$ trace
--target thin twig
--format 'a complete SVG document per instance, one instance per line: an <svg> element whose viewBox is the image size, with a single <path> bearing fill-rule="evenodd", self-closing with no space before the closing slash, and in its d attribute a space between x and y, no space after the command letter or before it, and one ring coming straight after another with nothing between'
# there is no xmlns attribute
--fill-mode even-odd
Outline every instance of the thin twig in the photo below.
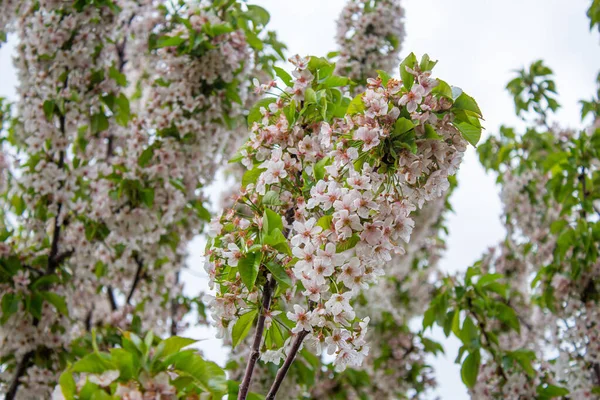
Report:
<svg viewBox="0 0 600 400"><path fill-rule="evenodd" d="M273 291L276 285L276 280L271 276L264 287L262 299L262 306L260 315L258 319L250 356L248 360L242 383L240 385L238 396L238 400L245 400L248 394L254 369L260 355L260 346L262 339L263 331L264 333L265 320L270 308L271 300Z"/></svg>
<svg viewBox="0 0 600 400"><path fill-rule="evenodd" d="M141 259L138 255L134 255L134 259L137 265L137 268L133 283L129 293L126 300L126 304L130 306L131 300L136 289L142 274L143 267L143 263Z"/></svg>
<svg viewBox="0 0 600 400"><path fill-rule="evenodd" d="M5 400L14 400L20 383L20 379L22 375L23 376L25 372L28 367L29 362L34 355L34 351L28 351L19 362L16 368L14 377L8 390L6 394Z"/></svg>
<svg viewBox="0 0 600 400"><path fill-rule="evenodd" d="M301 346L304 339L310 333L304 330L299 333L294 342L292 347L289 352L282 367L278 371L275 380L272 385L265 399L268 400L274 400L277 393Z"/></svg>

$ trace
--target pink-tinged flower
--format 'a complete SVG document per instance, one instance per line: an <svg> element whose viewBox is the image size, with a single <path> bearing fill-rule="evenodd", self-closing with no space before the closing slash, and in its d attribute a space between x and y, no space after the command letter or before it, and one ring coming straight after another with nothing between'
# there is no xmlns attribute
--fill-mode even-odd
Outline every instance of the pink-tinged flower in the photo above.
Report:
<svg viewBox="0 0 600 400"><path fill-rule="evenodd" d="M243 257L243 254L238 246L234 243L230 243L227 247L229 251L225 251L223 252L223 256L228 259L227 264L230 266L235 267L238 265L238 261Z"/></svg>
<svg viewBox="0 0 600 400"><path fill-rule="evenodd" d="M277 365L279 364L281 360L285 358L285 356L283 352L283 348L275 350L267 350L261 354L261 360L266 363L270 362L275 364Z"/></svg>
<svg viewBox="0 0 600 400"><path fill-rule="evenodd" d="M371 186L369 177L361 174L351 170L350 177L346 181L352 188L356 189L365 190L365 191L370 190ZM360 193L355 199L355 201L360 198Z"/></svg>
<svg viewBox="0 0 600 400"><path fill-rule="evenodd" d="M363 195L355 200L356 213L362 218L367 219L371 211L379 211L379 204L372 200L374 196L372 192L367 191L362 194Z"/></svg>
<svg viewBox="0 0 600 400"><path fill-rule="evenodd" d="M361 233L361 239L366 241L368 243L373 246L380 244L383 235L382 228L381 230L382 225L381 221L376 221L371 223L365 223L363 226L363 230Z"/></svg>
<svg viewBox="0 0 600 400"><path fill-rule="evenodd" d="M363 228L360 222L360 218L356 215L350 215L347 210L341 210L333 213L335 230L341 240L349 238L352 235L354 231L361 231Z"/></svg>
<svg viewBox="0 0 600 400"><path fill-rule="evenodd" d="M303 284L305 289L302 294L314 302L318 302L321 297L321 293L327 291L328 287L320 283L315 279L311 280L303 280Z"/></svg>
<svg viewBox="0 0 600 400"><path fill-rule="evenodd" d="M279 161L273 162L266 162L267 170L260 175L264 177L265 184L271 184L278 183L282 178L286 178L288 175L285 169L285 165L283 161Z"/></svg>
<svg viewBox="0 0 600 400"><path fill-rule="evenodd" d="M317 249L317 257L322 261L324 265L331 267L339 266L343 264L345 258L343 255L336 253L336 245L333 243L327 243L324 249ZM324 276L328 276L331 274L327 275L324 272Z"/></svg>
<svg viewBox="0 0 600 400"><path fill-rule="evenodd" d="M349 332L345 329L336 329L330 334L332 335L325 338L325 342L327 345L327 353L331 355L335 353L338 349L345 348L349 347L347 341L351 336Z"/></svg>
<svg viewBox="0 0 600 400"><path fill-rule="evenodd" d="M343 210L347 210L350 214L356 210L355 201L356 198L360 197L360 192L353 190L343 195L341 200L336 200L333 205L334 210L338 211Z"/></svg>
<svg viewBox="0 0 600 400"><path fill-rule="evenodd" d="M301 70L306 69L310 60L310 57L301 57L297 54L288 59L288 61L294 65L297 69Z"/></svg>
<svg viewBox="0 0 600 400"><path fill-rule="evenodd" d="M156 398L163 398L163 396L174 395L176 392L176 388L170 384L170 378L167 372L161 372L154 377L154 378L142 381L142 384L147 394L152 391L156 396Z"/></svg>
<svg viewBox="0 0 600 400"><path fill-rule="evenodd" d="M338 282L342 282L348 288L352 290L356 287L356 278L360 276L364 273L364 269L361 264L360 260L356 257L352 257L350 261L342 266L342 272L338 276Z"/></svg>
<svg viewBox="0 0 600 400"><path fill-rule="evenodd" d="M310 271L312 267L314 260L315 254L315 248L310 242L302 248L296 246L292 248L292 252L293 256L299 259L295 266L297 268L301 270Z"/></svg>
<svg viewBox="0 0 600 400"><path fill-rule="evenodd" d="M322 231L322 229L320 226L316 226L316 219L313 217L303 223L298 221L293 222L293 227L296 234L291 240L292 246L298 246L302 244L309 244L312 239Z"/></svg>
<svg viewBox="0 0 600 400"><path fill-rule="evenodd" d="M15 289L20 290L25 290L28 286L30 283L29 275L29 271L19 270L13 277L13 281L15 285Z"/></svg>
<svg viewBox="0 0 600 400"><path fill-rule="evenodd" d="M293 75L296 79L294 83L294 88L300 87L300 88L304 89L308 87L312 81L313 81L314 77L308 70L297 70L292 72Z"/></svg>
<svg viewBox="0 0 600 400"><path fill-rule="evenodd" d="M115 394L119 399L126 400L143 400L143 395L134 384L124 385L120 383L117 387Z"/></svg>
<svg viewBox="0 0 600 400"><path fill-rule="evenodd" d="M311 312L307 311L298 304L294 304L293 308L295 312L287 312L287 317L292 321L296 322L296 326L292 329L292 333L298 333L304 331L312 332L312 327L310 323L311 316Z"/></svg>
<svg viewBox="0 0 600 400"><path fill-rule="evenodd" d="M320 140L321 146L327 149L331 147L332 130L330 125L326 122L323 122L321 125L320 132L319 137L320 135Z"/></svg>
<svg viewBox="0 0 600 400"><path fill-rule="evenodd" d="M118 370L109 370L99 375L94 374L88 375L88 380L91 382L103 387L107 387L115 380L119 377L120 373Z"/></svg>
<svg viewBox="0 0 600 400"><path fill-rule="evenodd" d="M350 304L350 300L353 294L350 292L341 293L333 294L329 300L325 303L325 307L327 311L333 315L337 315L346 312L353 312L353 308Z"/></svg>
<svg viewBox="0 0 600 400"><path fill-rule="evenodd" d="M418 105L422 102L425 91L421 85L416 84L412 87L411 91L403 95L400 99L398 104L401 106L406 106L407 112L412 113L416 111Z"/></svg>
<svg viewBox="0 0 600 400"><path fill-rule="evenodd" d="M424 95L426 95L430 93L434 87L436 87L439 83L437 79L431 78L430 79L431 71L426 71L428 72L424 72L419 75L418 80L419 84L423 87L424 91Z"/></svg>
<svg viewBox="0 0 600 400"><path fill-rule="evenodd" d="M331 276L335 270L333 265L325 260L325 259L321 257L317 257L314 262L313 268L310 274L310 276L316 283L320 285L324 285L327 281L327 277Z"/></svg>
<svg viewBox="0 0 600 400"><path fill-rule="evenodd" d="M355 131L353 135L353 140L358 140L363 142L362 150L367 151L379 145L380 142L379 137L380 133L380 129L374 128L372 129L368 127L362 126Z"/></svg>

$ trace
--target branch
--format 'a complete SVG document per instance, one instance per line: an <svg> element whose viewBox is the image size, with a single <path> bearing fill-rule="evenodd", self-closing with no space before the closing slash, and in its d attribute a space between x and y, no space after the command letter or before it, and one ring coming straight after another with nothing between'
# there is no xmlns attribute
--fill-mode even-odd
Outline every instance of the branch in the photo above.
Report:
<svg viewBox="0 0 600 400"><path fill-rule="evenodd" d="M259 357L260 353L260 348L266 315L270 308L272 293L276 285L275 279L271 276L264 287L263 294L262 311L258 320L250 357L249 357L245 373L238 394L238 400L245 400L247 396L249 389L254 368ZM285 216L286 222L290 225L293 223L295 215L295 207L291 207L286 211ZM290 232L290 229L285 228L283 233L286 239L287 239Z"/></svg>
<svg viewBox="0 0 600 400"><path fill-rule="evenodd" d="M143 263L141 259L140 259L138 255L134 255L134 259L137 265L137 268L133 283L129 293L126 300L126 304L129 305L131 302L131 300L139 282L143 268Z"/></svg>
<svg viewBox="0 0 600 400"><path fill-rule="evenodd" d="M6 394L5 400L14 400L16 396L17 391L20 384L20 379L24 374L28 366L29 362L34 355L34 351L28 351L19 362L15 371L14 377Z"/></svg>
<svg viewBox="0 0 600 400"><path fill-rule="evenodd" d="M304 330L299 333L294 342L292 347L289 352L283 365L277 372L276 378L269 391L265 399L268 400L274 400L277 393L284 379L300 348L302 343L305 338L310 332Z"/></svg>
<svg viewBox="0 0 600 400"><path fill-rule="evenodd" d="M253 372L256 364L260 355L260 346L264 329L266 316L270 308L272 293L276 285L276 280L272 277L270 277L265 286L263 292L261 312L257 324L254 338L251 350L251 354L248 361L242 382L239 389L238 400L245 400L248 394Z"/></svg>
<svg viewBox="0 0 600 400"><path fill-rule="evenodd" d="M107 291L107 293L109 301L111 308L112 311L116 311L118 308L118 306L116 302L113 290L111 286L108 286Z"/></svg>

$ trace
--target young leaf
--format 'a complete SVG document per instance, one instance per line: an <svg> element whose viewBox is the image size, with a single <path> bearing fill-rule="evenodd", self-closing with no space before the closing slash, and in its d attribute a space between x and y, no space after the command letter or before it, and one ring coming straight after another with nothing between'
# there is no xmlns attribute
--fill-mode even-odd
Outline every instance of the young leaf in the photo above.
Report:
<svg viewBox="0 0 600 400"><path fill-rule="evenodd" d="M232 346L234 347L238 345L248 334L256 317L258 314L258 310L254 309L240 316L236 322L232 330Z"/></svg>
<svg viewBox="0 0 600 400"><path fill-rule="evenodd" d="M272 273L274 278L276 279L278 283L282 284L288 287L292 287L292 282L290 278L281 264L277 262L270 262L266 264L267 269Z"/></svg>
<svg viewBox="0 0 600 400"><path fill-rule="evenodd" d="M417 62L416 56L412 52L400 63L400 75L403 82L404 87L408 90L412 88L414 81L414 75L407 71L406 68L407 67L414 69L415 65Z"/></svg>
<svg viewBox="0 0 600 400"><path fill-rule="evenodd" d="M470 353L465 359L462 365L461 370L461 377L463 382L467 387L472 388L476 383L479 370L480 362L480 354L479 349Z"/></svg>
<svg viewBox="0 0 600 400"><path fill-rule="evenodd" d="M260 264L262 257L262 253L249 253L238 261L238 268L242 281L247 288L251 291L258 275Z"/></svg>

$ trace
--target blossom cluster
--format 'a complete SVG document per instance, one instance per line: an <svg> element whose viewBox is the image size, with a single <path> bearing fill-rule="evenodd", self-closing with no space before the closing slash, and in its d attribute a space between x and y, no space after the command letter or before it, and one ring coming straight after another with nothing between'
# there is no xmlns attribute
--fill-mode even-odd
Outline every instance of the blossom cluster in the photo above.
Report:
<svg viewBox="0 0 600 400"><path fill-rule="evenodd" d="M294 57L290 60L296 67L283 95L277 99L267 98L252 126L251 138L241 151L239 158L248 168L238 202L244 209L232 208L213 222L213 240L209 243L206 269L217 288L217 297L212 301L213 319L224 335L228 331L236 344L240 327L257 314L261 285L263 297L274 280L288 289L281 298L274 297L275 309L295 291L302 291L305 301L289 305L286 319L269 310L262 310L269 326L280 319L291 335L286 343L291 344L293 337L306 336L308 346L335 355L335 365L339 370L360 364L369 351L365 338L369 317L358 318L351 303L358 293L385 273L384 266L394 254L403 252L402 243L408 243L414 224L410 214L427 202L439 198L449 187L448 177L456 172L468 143L454 124L453 102L462 107L463 102L446 91L433 91L440 81L433 79L429 68L421 69L416 61L400 67L404 83L386 76L369 80L367 90L337 112L334 108L344 101L338 89L326 86L332 65L321 59ZM272 340L263 357L277 363L289 350ZM423 67L435 65L424 57ZM342 78L334 80L340 85L346 84Z"/></svg>
<svg viewBox="0 0 600 400"><path fill-rule="evenodd" d="M339 50L339 58L336 63L337 72L344 75L361 84L371 77L377 76L377 70L390 71L398 64L401 47L405 35L404 24L404 12L399 0L349 0L343 9L338 19L336 39Z"/></svg>
<svg viewBox="0 0 600 400"><path fill-rule="evenodd" d="M4 307L0 326L1 390L19 398L45 398L72 354L71 347L86 346L85 336L94 327L108 330L106 346L124 329L174 334L184 327L182 319L193 303L181 295L180 274L186 258L186 245L209 218L202 188L208 184L242 131L234 129L243 116L258 51L247 43L246 34L259 35L268 20L252 6L231 3L227 12L208 3L191 2L178 10L166 8L155 2L122 0L97 3L52 1L20 2L18 15L12 15L12 27L20 40L16 65L19 78L15 142L18 158L18 179L2 199L17 217L0 258L11 273L0 281ZM246 27L239 27L233 22L246 18Z"/></svg>
<svg viewBox="0 0 600 400"><path fill-rule="evenodd" d="M589 187L599 174L600 140L597 111L598 97L584 104L583 117L591 113L594 119L592 126L582 131L567 130L547 120L558 104L554 98L554 83L550 77L551 71L539 60L507 85L514 95L518 113L530 107L536 112L536 119L522 136L512 128L502 127L498 137L492 137L478 148L483 166L498 174L502 189L503 219L507 232L506 238L479 262L479 267L488 275L480 279L493 279L496 291L491 297L505 305L495 310L470 309L470 313L492 312L492 318L481 324L482 341L488 349L488 354L483 360L471 390L472 398L482 399L556 397L579 399L596 398L600 375L598 336L598 313L600 272L598 234L598 215L597 198ZM535 98L529 102L519 102L539 90L543 93L542 100ZM542 80L546 86L535 86Z"/></svg>

